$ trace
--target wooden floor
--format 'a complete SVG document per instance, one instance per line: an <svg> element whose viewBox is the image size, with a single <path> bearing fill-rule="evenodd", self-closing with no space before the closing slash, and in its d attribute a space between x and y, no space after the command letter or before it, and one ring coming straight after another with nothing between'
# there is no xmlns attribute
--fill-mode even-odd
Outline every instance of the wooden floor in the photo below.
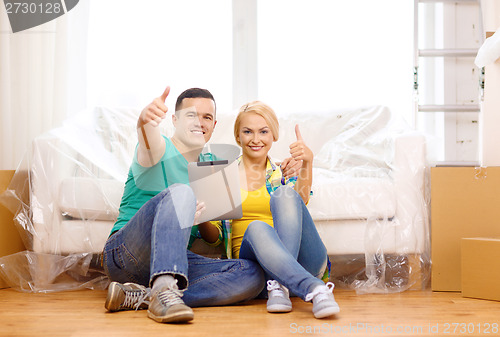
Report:
<svg viewBox="0 0 500 337"><path fill-rule="evenodd" d="M409 291L397 294L358 295L353 291L335 289L335 295L342 312L335 317L321 320L315 319L311 312L312 305L297 298L292 299L294 310L287 314L270 314L266 312L265 300L255 300L243 305L205 308L194 308L195 319L189 324L161 324L148 319L146 310L107 313L103 306L106 295L106 291L90 290L44 294L34 294L22 293L9 289L2 289L0 293L0 336L156 336L160 335L171 336L245 336L249 335L276 336L311 335L406 336L500 336L500 302L464 298L458 293L438 293L429 291Z"/></svg>

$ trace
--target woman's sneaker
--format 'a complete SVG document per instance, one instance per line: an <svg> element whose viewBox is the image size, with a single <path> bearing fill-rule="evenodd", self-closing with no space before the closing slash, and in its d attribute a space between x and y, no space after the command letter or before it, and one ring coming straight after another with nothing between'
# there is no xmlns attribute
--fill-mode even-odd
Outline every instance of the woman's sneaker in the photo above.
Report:
<svg viewBox="0 0 500 337"><path fill-rule="evenodd" d="M177 323L191 321L194 317L193 310L185 304L181 298L183 294L181 290L180 291L175 283L174 285L167 286L156 292L152 295L148 311L148 317L160 323Z"/></svg>
<svg viewBox="0 0 500 337"><path fill-rule="evenodd" d="M273 313L279 313L290 312L292 309L292 304L289 298L289 293L288 289L280 284L275 280L268 280L267 283L268 296L267 307L267 311Z"/></svg>
<svg viewBox="0 0 500 337"><path fill-rule="evenodd" d="M333 293L334 285L331 281L325 284L327 285L320 285L315 288L312 293L306 294L305 301L313 301L313 313L316 318L322 318L330 316L339 313L340 309L334 298Z"/></svg>
<svg viewBox="0 0 500 337"><path fill-rule="evenodd" d="M112 312L124 310L129 310L146 309L149 304L150 289L138 284L130 283L121 284L117 282L113 282L109 285L107 297L105 303L105 307L108 311Z"/></svg>

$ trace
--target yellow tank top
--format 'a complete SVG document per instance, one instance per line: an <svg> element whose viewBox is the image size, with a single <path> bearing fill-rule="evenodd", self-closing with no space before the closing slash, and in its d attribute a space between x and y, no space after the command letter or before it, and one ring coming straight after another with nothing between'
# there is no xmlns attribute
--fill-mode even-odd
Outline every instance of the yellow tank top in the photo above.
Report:
<svg viewBox="0 0 500 337"><path fill-rule="evenodd" d="M270 197L265 184L260 189L253 191L246 191L241 188L241 195L243 218L232 220L232 250L233 258L239 258L239 252L244 234L249 224L253 221L258 220L263 221L273 227L273 221L270 206Z"/></svg>

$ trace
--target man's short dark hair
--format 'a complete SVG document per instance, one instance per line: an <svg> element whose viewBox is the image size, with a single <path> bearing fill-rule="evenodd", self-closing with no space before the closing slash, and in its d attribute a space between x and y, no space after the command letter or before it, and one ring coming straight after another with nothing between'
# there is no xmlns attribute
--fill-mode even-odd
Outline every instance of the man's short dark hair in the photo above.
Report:
<svg viewBox="0 0 500 337"><path fill-rule="evenodd" d="M181 93L178 97L176 102L175 109L176 113L180 109L183 100L187 98L204 98L211 99L214 103L215 108L216 106L215 100L213 96L207 89L195 88L190 88Z"/></svg>

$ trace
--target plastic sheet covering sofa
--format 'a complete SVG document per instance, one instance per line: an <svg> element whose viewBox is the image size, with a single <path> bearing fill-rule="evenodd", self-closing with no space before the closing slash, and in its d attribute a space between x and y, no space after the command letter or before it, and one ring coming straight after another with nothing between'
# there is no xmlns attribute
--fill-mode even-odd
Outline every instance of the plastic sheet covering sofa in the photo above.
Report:
<svg viewBox="0 0 500 337"><path fill-rule="evenodd" d="M428 282L430 260L428 210L428 199L425 187L426 175L425 138L395 119L386 107L375 106L355 109L311 112L280 117L280 140L272 146L271 155L279 161L289 156L288 147L295 139L294 126L299 123L303 138L315 154L312 196L308 207L326 247L332 263L331 279L339 285L356 289L358 293L402 291L411 288L420 288ZM81 113L66 122L63 126L35 139L31 150L17 171L29 174L29 183L14 179L0 200L16 214L15 221L30 250L0 259L0 272L15 288L26 291L49 291L82 288L104 288L108 282L99 267L99 255L117 215L122 192L137 139L135 127L139 110L133 109L99 107ZM235 144L232 131L235 114L217 113L218 122L211 140L212 144ZM172 135L173 127L169 118L160 126L168 137ZM30 202L18 197L29 188Z"/></svg>

